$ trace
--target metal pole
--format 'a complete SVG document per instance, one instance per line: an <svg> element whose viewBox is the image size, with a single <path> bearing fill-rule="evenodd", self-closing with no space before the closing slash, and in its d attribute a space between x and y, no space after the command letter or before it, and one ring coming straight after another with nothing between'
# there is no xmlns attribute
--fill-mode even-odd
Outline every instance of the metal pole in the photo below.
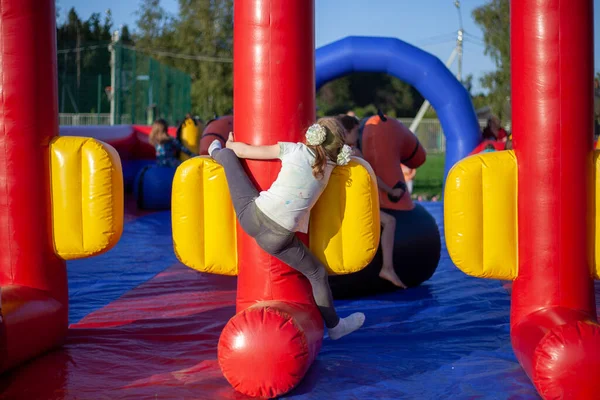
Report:
<svg viewBox="0 0 600 400"><path fill-rule="evenodd" d="M64 114L65 100L65 90L67 83L67 79L68 57L68 52L65 52L64 54L63 75L61 92L61 101L60 112Z"/></svg>
<svg viewBox="0 0 600 400"><path fill-rule="evenodd" d="M61 90L61 100L60 113L64 113L65 101L66 93L66 81L64 78Z"/></svg>
<svg viewBox="0 0 600 400"><path fill-rule="evenodd" d="M100 125L101 104L102 81L102 75L98 73L98 78L97 83L98 81L97 90L97 124Z"/></svg>
<svg viewBox="0 0 600 400"><path fill-rule="evenodd" d="M464 32L461 12L460 7L460 1L456 0L454 3L458 13L459 23L459 29L457 35L457 45L456 43L458 55L457 68L458 66L457 73L457 79L462 83L462 66L463 46Z"/></svg>
<svg viewBox="0 0 600 400"><path fill-rule="evenodd" d="M132 67L132 75L134 78L132 83L131 98L131 123L134 124L136 123L136 91L137 77L136 56L136 52L135 50L131 50L133 54Z"/></svg>
<svg viewBox="0 0 600 400"><path fill-rule="evenodd" d="M462 68L463 48L463 41L464 33L462 29L458 30L457 45L457 78L462 84Z"/></svg>
<svg viewBox="0 0 600 400"><path fill-rule="evenodd" d="M119 39L119 34L117 30L112 37L112 42L109 48L111 55L110 61L111 75L111 88L112 90L110 98L110 124L115 126L116 120L115 93L116 85L116 53L115 46Z"/></svg>
<svg viewBox="0 0 600 400"><path fill-rule="evenodd" d="M120 42L117 45L118 51L118 55L116 59L116 86L113 90L113 98L115 99L116 115L116 123L122 124L122 116L123 112L122 95L121 97L123 84L122 79L122 68L124 57L124 49Z"/></svg>
<svg viewBox="0 0 600 400"><path fill-rule="evenodd" d="M154 80L153 71L153 65L152 60L153 59L149 58L149 75L148 98L148 105L146 113L146 123L150 125L151 125L154 117L152 109L153 105L153 78Z"/></svg>

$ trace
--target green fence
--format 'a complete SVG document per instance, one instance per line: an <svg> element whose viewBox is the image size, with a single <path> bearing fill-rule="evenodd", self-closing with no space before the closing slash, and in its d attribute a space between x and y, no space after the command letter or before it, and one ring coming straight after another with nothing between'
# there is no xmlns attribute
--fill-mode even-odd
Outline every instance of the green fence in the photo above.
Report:
<svg viewBox="0 0 600 400"><path fill-rule="evenodd" d="M108 50L109 42L104 43L98 43L67 49L60 49L57 54L59 107L60 113L79 114L100 114L110 112L110 102L105 93L105 87L111 86L110 54Z"/></svg>
<svg viewBox="0 0 600 400"><path fill-rule="evenodd" d="M156 117L165 118L170 124L174 124L185 116L191 109L191 77L183 72L167 66L148 56L142 54L127 46L116 44L114 48L115 56L115 81L113 90L114 102L114 118L115 124L126 123L149 123Z"/></svg>
<svg viewBox="0 0 600 400"><path fill-rule="evenodd" d="M97 115L98 124L105 122L105 114L110 113L113 124L146 124L157 118L164 118L172 125L182 120L191 108L191 77L183 72L165 65L154 59L135 50L134 48L117 43L111 46L107 43L95 44L70 49L59 49L58 56L59 109L61 114L84 115ZM111 69L111 49L114 57L114 69Z"/></svg>

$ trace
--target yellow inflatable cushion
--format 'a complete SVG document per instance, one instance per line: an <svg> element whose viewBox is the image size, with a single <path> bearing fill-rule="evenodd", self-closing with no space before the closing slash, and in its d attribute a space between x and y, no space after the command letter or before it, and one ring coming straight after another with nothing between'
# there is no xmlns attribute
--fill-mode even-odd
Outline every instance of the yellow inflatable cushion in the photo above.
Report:
<svg viewBox="0 0 600 400"><path fill-rule="evenodd" d="M172 192L172 217L174 248L178 259L184 264L198 271L223 275L236 275L238 269L236 237L236 217L232 204L225 174L223 168L209 157L195 157L184 162L177 170L173 181Z"/></svg>
<svg viewBox="0 0 600 400"><path fill-rule="evenodd" d="M485 278L512 280L517 277L517 174L517 162L513 151L501 151L475 155L462 160L451 169L446 180L444 202L444 218L446 242L449 254L456 266L468 275Z"/></svg>
<svg viewBox="0 0 600 400"><path fill-rule="evenodd" d="M180 140L184 146L195 154L198 154L199 150L200 130L199 128L193 120L188 118L182 123L181 130L181 135ZM184 161L190 158L187 154L181 152L180 156L180 160Z"/></svg>
<svg viewBox="0 0 600 400"><path fill-rule="evenodd" d="M445 233L448 250L453 261L461 270L469 275L480 277L511 280L516 278L518 270L517 247L517 162L513 151L502 151L482 154L466 158L455 165L449 173L446 183L444 203ZM595 223L594 258L592 276L596 279L600 279L600 151L594 151L594 191Z"/></svg>
<svg viewBox="0 0 600 400"><path fill-rule="evenodd" d="M176 255L183 264L199 271L223 275L236 275L238 266L237 255L236 228L237 224L223 168L208 157L195 157L182 164L177 170L173 183L172 212L173 236ZM380 230L378 197L375 179L371 169L365 162L354 159L348 166L335 168L327 188L313 209L311 220L310 236L311 248L328 267L330 272L343 274L357 271L363 268L371 261L378 247Z"/></svg>
<svg viewBox="0 0 600 400"><path fill-rule="evenodd" d="M366 161L353 157L349 164L342 167L338 166L333 170L328 185L311 212L309 231L310 250L324 263L330 273L335 274L348 274L362 270L374 257L379 245L380 235L380 220L377 182L374 172Z"/></svg>
<svg viewBox="0 0 600 400"><path fill-rule="evenodd" d="M595 186L594 191L595 199L594 203L595 215L594 246L595 246L594 252L593 275L595 279L600 279L600 151L596 150L594 153L594 178Z"/></svg>
<svg viewBox="0 0 600 400"><path fill-rule="evenodd" d="M117 152L112 146L91 138L75 137L58 137L52 141L50 146L51 162L51 190L53 225L53 236L55 251L58 256L66 260L89 257L105 252L114 246L119 240L123 230L123 178L120 160Z"/></svg>

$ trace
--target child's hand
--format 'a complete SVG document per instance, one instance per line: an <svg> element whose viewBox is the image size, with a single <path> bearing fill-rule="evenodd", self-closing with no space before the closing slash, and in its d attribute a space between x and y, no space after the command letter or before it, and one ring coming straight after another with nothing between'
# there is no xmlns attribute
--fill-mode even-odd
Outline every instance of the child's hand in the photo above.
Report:
<svg viewBox="0 0 600 400"><path fill-rule="evenodd" d="M233 132L230 132L228 138L227 142L226 143L226 148L232 149L233 148L234 140L233 136Z"/></svg>

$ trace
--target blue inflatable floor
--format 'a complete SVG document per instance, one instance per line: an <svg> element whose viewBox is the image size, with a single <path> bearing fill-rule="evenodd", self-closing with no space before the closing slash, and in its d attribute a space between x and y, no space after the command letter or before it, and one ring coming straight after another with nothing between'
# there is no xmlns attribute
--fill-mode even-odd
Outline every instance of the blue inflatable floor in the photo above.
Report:
<svg viewBox="0 0 600 400"><path fill-rule="evenodd" d="M132 218L126 225L123 238L113 250L96 258L68 263L71 301L69 339L61 349L33 361L0 379L0 397L13 399L134 398L245 399L242 395L235 393L221 375L216 358L217 341L222 328L234 312L236 278L212 276L196 272L179 264L173 252L170 229L170 212L162 212ZM509 294L503 282L470 278L454 267L444 247L439 268L431 280L419 288L357 300L336 302L341 315L363 310L367 317L365 328L339 341L325 340L320 355L300 386L284 398L292 399L534 399L538 396L514 357L509 338ZM424 205L435 216L442 229L443 205L439 202Z"/></svg>

